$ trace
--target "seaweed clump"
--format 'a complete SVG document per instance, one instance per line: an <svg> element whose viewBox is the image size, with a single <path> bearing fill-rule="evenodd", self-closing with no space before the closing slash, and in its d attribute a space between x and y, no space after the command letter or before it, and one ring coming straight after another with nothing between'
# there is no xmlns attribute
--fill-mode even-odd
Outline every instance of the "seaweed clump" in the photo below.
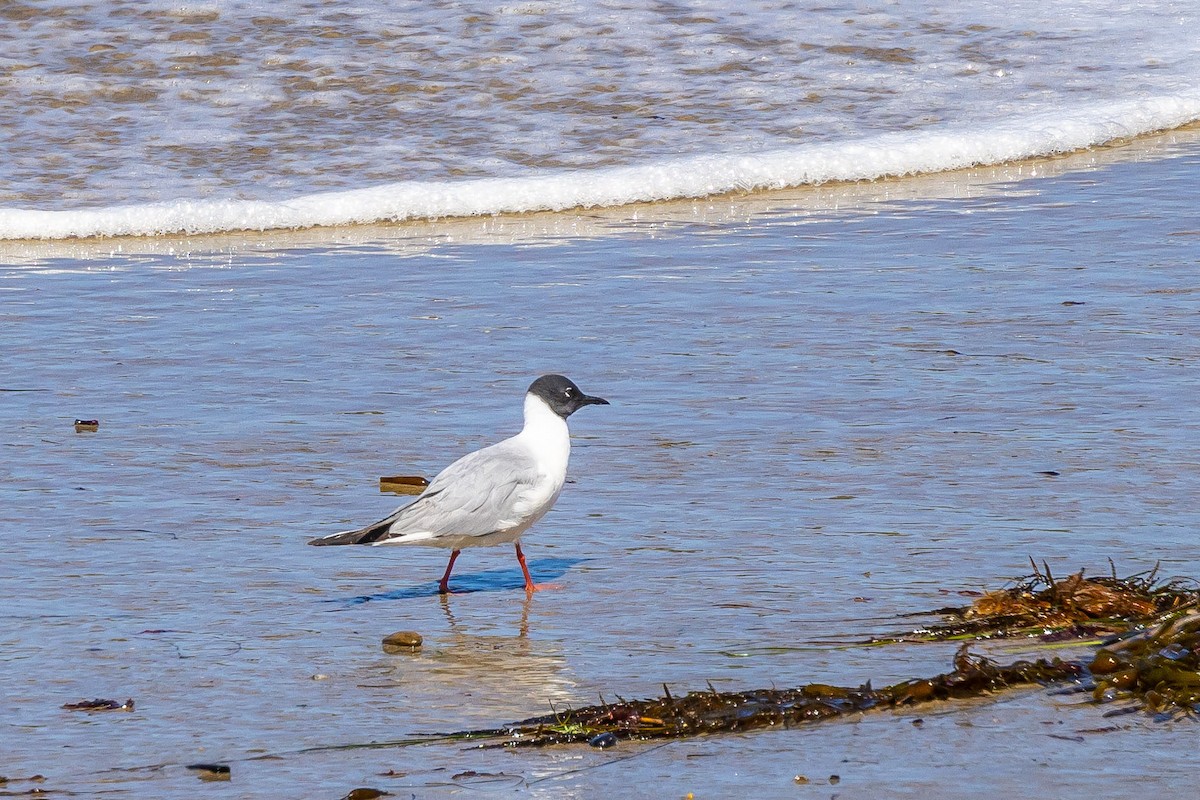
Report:
<svg viewBox="0 0 1200 800"><path fill-rule="evenodd" d="M1123 709L1130 711L1144 710L1166 718L1182 713L1200 713L1200 614L1193 614L1186 617L1169 621L1155 629L1099 649L1088 666L1094 680L1092 695L1095 702L1104 703L1125 700L1132 701Z"/></svg>
<svg viewBox="0 0 1200 800"><path fill-rule="evenodd" d="M931 612L950 619L946 623L931 625L895 639L908 640L915 638L927 640L1003 638L1022 636L1039 636L1052 639L1120 634L1168 614L1179 612L1200 603L1200 590L1193 581L1174 579L1163 582L1157 579L1158 568L1125 578L1118 578L1114 569L1110 576L1086 577L1083 570L1057 581L1046 564L1040 570L1031 559L1034 572L1012 586L983 594L969 606L941 608Z"/></svg>

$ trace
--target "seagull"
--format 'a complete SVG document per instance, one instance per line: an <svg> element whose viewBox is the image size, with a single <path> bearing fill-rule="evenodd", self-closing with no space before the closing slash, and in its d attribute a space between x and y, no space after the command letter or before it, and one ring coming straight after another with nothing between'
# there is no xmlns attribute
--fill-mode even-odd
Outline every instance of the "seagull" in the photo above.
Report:
<svg viewBox="0 0 1200 800"><path fill-rule="evenodd" d="M560 374L539 376L529 387L524 400L524 426L518 435L463 456L439 473L417 498L373 525L310 540L309 545L422 545L451 548L449 562L439 584L439 593L450 593L448 584L453 566L463 548L513 542L528 594L538 590L530 575L518 538L552 508L564 486L570 448L567 418L585 405L608 405L608 400L584 394L575 383Z"/></svg>

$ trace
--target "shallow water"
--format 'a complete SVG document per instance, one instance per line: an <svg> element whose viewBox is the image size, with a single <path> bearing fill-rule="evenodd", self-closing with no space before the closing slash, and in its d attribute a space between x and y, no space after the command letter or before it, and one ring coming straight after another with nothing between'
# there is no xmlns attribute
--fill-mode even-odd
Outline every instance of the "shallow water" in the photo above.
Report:
<svg viewBox="0 0 1200 800"><path fill-rule="evenodd" d="M252 237L5 247L1 274L0 521L8 553L0 572L1 763L5 775L46 774L45 788L115 796L338 797L363 784L424 797L518 790L536 796L730 796L978 796L1054 787L1056 797L1110 797L1191 786L1192 722L1161 724L1123 716L1115 733L1077 734L1112 724L1099 709L1034 693L912 717L883 714L796 730L597 751L584 747L526 753L468 751L456 743L403 748L299 751L496 724L612 694L634 697L671 690L893 681L948 669L952 645L848 649L833 643L904 628L895 615L955 603L957 590L995 586L1026 571L1029 555L1064 570L1138 572L1161 560L1166 574L1200 574L1194 384L1200 234L1191 211L1200 201L1200 142L1187 131L1100 154L926 180L563 216ZM562 586L526 599L510 548L466 551L457 568L463 595L435 596L445 554L434 549L306 548L307 538L380 517L401 501L376 490L379 475L426 474L518 427L523 388L542 372L561 371L614 403L573 416L572 484L524 543L536 578ZM79 714L59 706L90 697L136 698L135 713ZM419 655L384 655L380 638L402 628L425 634ZM231 762L233 781L200 786L180 764ZM74 433L74 418L98 418L97 433Z"/></svg>

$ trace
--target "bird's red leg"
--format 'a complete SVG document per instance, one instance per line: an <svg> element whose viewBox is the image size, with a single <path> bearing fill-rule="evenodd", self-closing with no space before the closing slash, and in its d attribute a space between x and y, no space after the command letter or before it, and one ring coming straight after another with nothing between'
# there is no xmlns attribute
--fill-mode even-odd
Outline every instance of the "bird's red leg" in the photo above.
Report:
<svg viewBox="0 0 1200 800"><path fill-rule="evenodd" d="M445 594L449 593L448 581L455 562L461 551L455 548L452 552L445 572L439 583L439 594Z"/></svg>
<svg viewBox="0 0 1200 800"><path fill-rule="evenodd" d="M559 589L563 587L559 584L553 584L549 583L541 584L534 584L531 575L527 566L525 557L520 546L519 542L514 542L515 546L516 554L525 578L525 589L528 594L538 591L550 589Z"/></svg>
<svg viewBox="0 0 1200 800"><path fill-rule="evenodd" d="M515 542L515 547L516 555L523 573L525 581L525 588L527 593L533 593L539 588L534 583L527 566L525 557L520 546L519 542Z"/></svg>

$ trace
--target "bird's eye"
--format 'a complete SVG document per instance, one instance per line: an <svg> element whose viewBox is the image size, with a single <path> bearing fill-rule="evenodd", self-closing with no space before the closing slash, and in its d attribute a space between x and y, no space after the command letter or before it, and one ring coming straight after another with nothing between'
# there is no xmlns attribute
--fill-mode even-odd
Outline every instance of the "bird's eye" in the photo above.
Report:
<svg viewBox="0 0 1200 800"><path fill-rule="evenodd" d="M574 396L575 391L571 388L564 389L564 396L568 398Z"/></svg>

